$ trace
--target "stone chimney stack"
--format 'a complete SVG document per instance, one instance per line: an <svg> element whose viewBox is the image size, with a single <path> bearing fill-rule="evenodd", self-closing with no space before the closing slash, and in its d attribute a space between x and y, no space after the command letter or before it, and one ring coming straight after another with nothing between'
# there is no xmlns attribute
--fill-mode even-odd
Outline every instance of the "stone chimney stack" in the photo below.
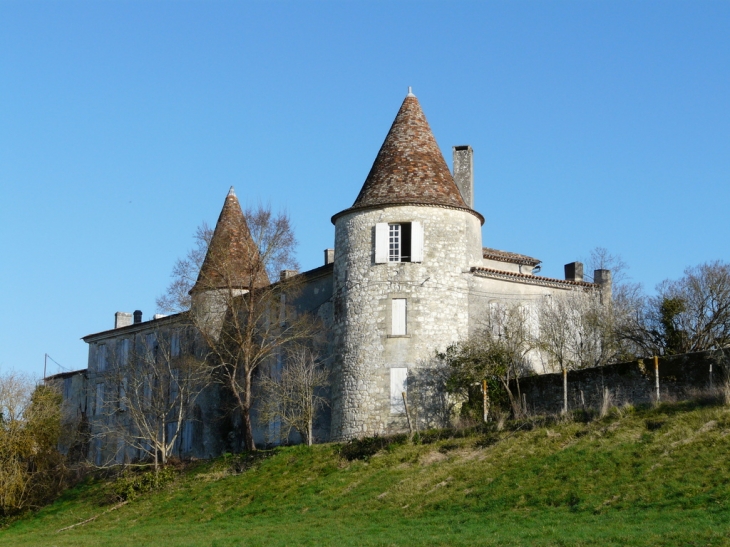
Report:
<svg viewBox="0 0 730 547"><path fill-rule="evenodd" d="M142 315L143 315L141 310L137 310L133 312L134 318L134 324L141 323L142 321Z"/></svg>
<svg viewBox="0 0 730 547"><path fill-rule="evenodd" d="M608 306L611 302L612 296L612 275L610 270L604 269L594 270L594 283L598 284L600 288L601 297L601 303Z"/></svg>
<svg viewBox="0 0 730 547"><path fill-rule="evenodd" d="M565 265L564 268L565 275L565 279L569 281L577 281L582 282L584 279L584 273L583 264L580 262L574 262Z"/></svg>
<svg viewBox="0 0 730 547"><path fill-rule="evenodd" d="M282 270L280 273L280 280L283 281L292 277L297 276L298 272L299 271L295 270L285 269L287 270Z"/></svg>
<svg viewBox="0 0 730 547"><path fill-rule="evenodd" d="M115 329L127 326L132 324L132 314L127 312L115 312Z"/></svg>
<svg viewBox="0 0 730 547"><path fill-rule="evenodd" d="M330 264L334 262L334 249L325 249L324 252L324 265L326 265Z"/></svg>
<svg viewBox="0 0 730 547"><path fill-rule="evenodd" d="M468 207L473 209L474 205L474 195L473 156L473 151L470 145L453 146L453 177L464 201Z"/></svg>

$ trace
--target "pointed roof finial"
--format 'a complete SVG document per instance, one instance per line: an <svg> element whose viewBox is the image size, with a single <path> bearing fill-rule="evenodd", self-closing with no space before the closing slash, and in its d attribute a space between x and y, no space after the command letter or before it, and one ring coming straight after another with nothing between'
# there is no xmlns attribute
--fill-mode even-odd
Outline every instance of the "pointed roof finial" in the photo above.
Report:
<svg viewBox="0 0 730 547"><path fill-rule="evenodd" d="M483 218L466 205L438 146L417 98L413 95L411 89L402 104L356 200L350 208L333 216L333 222L347 212L359 209L410 204L443 206L467 210L478 216L483 224Z"/></svg>
<svg viewBox="0 0 730 547"><path fill-rule="evenodd" d="M412 91L412 87L410 86L408 86L408 92L407 97L415 97L415 96Z"/></svg>
<svg viewBox="0 0 730 547"><path fill-rule="evenodd" d="M227 195L227 197L237 197L233 186L231 186Z"/></svg>

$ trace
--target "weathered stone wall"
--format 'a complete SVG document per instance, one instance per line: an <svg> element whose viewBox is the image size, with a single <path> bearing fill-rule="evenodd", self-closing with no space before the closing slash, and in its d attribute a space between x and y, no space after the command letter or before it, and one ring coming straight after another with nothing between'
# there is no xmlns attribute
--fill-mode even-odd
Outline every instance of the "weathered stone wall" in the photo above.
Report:
<svg viewBox="0 0 730 547"><path fill-rule="evenodd" d="M635 404L650 403L656 401L655 376L653 358L568 372L568 400L570 409L586 407L600 408L605 388L615 404L631 403ZM660 400L677 400L686 399L701 390L720 385L730 367L730 355L719 352L702 352L659 358ZM563 405L563 382L561 372L523 378L518 382L529 412L548 413L561 412Z"/></svg>
<svg viewBox="0 0 730 547"><path fill-rule="evenodd" d="M470 267L482 264L480 219L464 210L425 206L395 206L348 213L335 220L334 309L335 377L332 413L332 440L389 432L405 428L404 413L391 412L390 389L391 367L410 369L432 355L434 351L466 336L468 332ZM424 257L421 263L399 262L376 264L374 254L375 223L399 223L422 222L424 234ZM406 298L406 336L391 335L391 307L393 298Z"/></svg>

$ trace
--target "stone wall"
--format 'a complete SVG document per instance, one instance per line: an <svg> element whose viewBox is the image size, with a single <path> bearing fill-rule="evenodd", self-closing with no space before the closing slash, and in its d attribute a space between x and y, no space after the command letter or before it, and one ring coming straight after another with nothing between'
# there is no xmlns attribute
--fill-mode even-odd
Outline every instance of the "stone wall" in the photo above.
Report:
<svg viewBox="0 0 730 547"><path fill-rule="evenodd" d="M615 404L631 403L635 404L652 403L657 399L653 358L568 372L568 401L570 409L583 408L600 408L605 388L609 392ZM668 401L686 399L700 391L722 384L730 367L730 352L717 351L695 353L659 358L660 399ZM529 412L552 413L561 411L563 404L563 382L561 372L523 378L518 382Z"/></svg>
<svg viewBox="0 0 730 547"><path fill-rule="evenodd" d="M332 412L332 439L337 440L402 430L406 428L405 415L391 409L390 390L392 368L411 369L440 349L468 334L470 266L482 264L480 219L462 210L438 207L410 206L395 206L349 213L337 218L335 231L334 304L335 379ZM375 223L402 223L422 222L424 236L423 261L375 263L374 250ZM406 299L406 335L394 335L391 331L392 299Z"/></svg>

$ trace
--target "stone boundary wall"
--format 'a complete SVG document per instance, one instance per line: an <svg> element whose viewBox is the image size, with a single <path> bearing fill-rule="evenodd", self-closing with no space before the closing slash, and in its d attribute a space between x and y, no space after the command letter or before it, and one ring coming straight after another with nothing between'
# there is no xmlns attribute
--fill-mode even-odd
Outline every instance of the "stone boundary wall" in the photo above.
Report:
<svg viewBox="0 0 730 547"><path fill-rule="evenodd" d="M652 403L657 399L653 358L646 359L568 372L568 399L569 409L588 408L601 408L604 388L608 389L614 405ZM693 353L659 358L660 400L675 401L689 398L701 391L722 385L730 369L730 349ZM556 413L561 411L563 406L563 387L562 372L521 378L519 387L529 412L542 413ZM517 388L513 384L514 394Z"/></svg>

